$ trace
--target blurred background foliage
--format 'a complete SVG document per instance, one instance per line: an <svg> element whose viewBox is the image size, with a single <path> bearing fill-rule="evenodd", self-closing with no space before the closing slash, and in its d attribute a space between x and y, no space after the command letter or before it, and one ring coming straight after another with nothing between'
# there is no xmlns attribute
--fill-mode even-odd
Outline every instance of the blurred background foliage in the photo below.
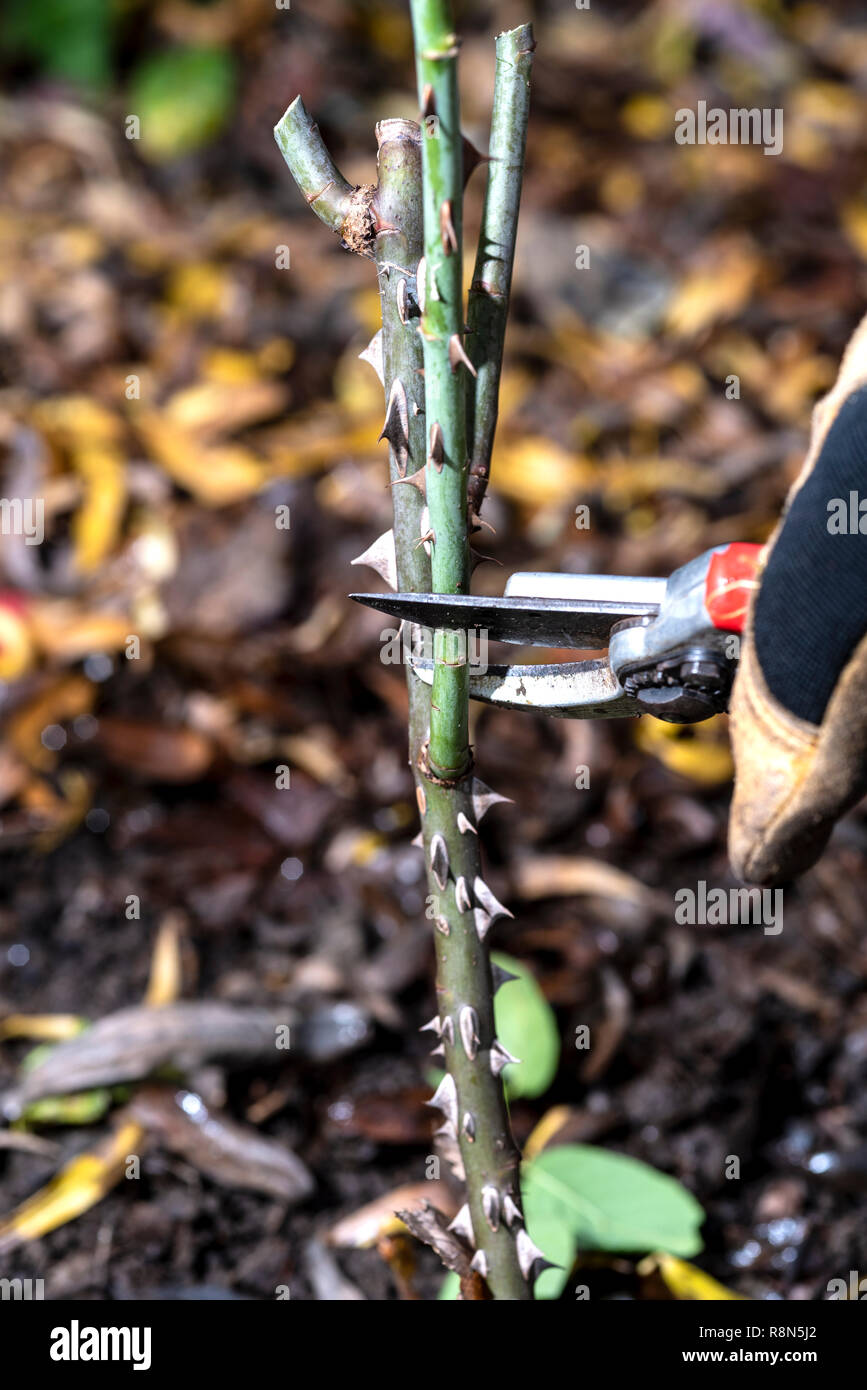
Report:
<svg viewBox="0 0 867 1390"><path fill-rule="evenodd" d="M344 597L376 580L349 565L389 523L380 384L358 356L378 323L371 265L345 255L305 208L280 160L270 129L299 90L349 179L372 180L377 119L415 113L409 21L403 0L211 0L6 0L1 23L0 491L45 500L46 544L0 537L0 848L0 1005L19 1014L102 1016L145 995L154 946L171 913L178 993L240 1002L351 1000L371 1024L337 1067L232 1076L222 1098L231 1111L301 1153L317 1179L315 1200L263 1226L262 1195L220 1200L206 1184L179 1195L176 1168L151 1170L136 1202L120 1191L105 1198L115 1240L109 1267L91 1260L103 1216L89 1212L49 1237L54 1287L90 1291L207 1277L265 1298L280 1279L313 1280L297 1253L324 1222L417 1177L431 1138L423 1051L413 1029L433 1012L430 947L405 750L403 673L378 661L379 620ZM803 456L810 415L867 300L867 26L862 4L772 0L619 0L580 10L566 0L484 0L459 6L465 131L486 149L494 33L531 17L538 39L526 177L498 440L480 548L498 562L478 569L476 587L501 593L504 568L664 573L715 542L766 537ZM496 944L528 968L556 1016L561 1044L540 1094L515 1096L516 1134L611 1145L682 1179L705 1206L708 1267L748 1296L812 1297L832 1273L864 1267L867 981L863 931L864 816L848 817L822 864L787 896L783 937L671 928L673 888L698 879L730 883L724 844L731 764L724 717L685 731L651 721L582 726L475 709L473 738L484 778L516 803L487 833L493 889L517 911ZM675 144L675 111L699 102L783 110L784 150ZM55 1172L59 1156L4 1154L4 1209ZM398 1276L373 1274L366 1254L355 1270L374 1296L391 1296ZM475 173L467 195L467 276L484 175ZM586 1056L569 1044L576 1024L590 1021L601 1039ZM724 1156L745 1154L744 1181L722 1180ZM292 767L291 793L274 789L275 765ZM22 1055L11 1041L0 1056L9 1077ZM127 895L141 895L142 920L125 919Z"/></svg>

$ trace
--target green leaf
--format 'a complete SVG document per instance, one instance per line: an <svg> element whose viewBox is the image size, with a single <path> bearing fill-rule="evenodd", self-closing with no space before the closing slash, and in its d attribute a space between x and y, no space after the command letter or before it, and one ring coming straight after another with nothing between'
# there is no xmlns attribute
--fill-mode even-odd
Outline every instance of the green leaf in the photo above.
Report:
<svg viewBox="0 0 867 1390"><path fill-rule="evenodd" d="M109 0L7 0L2 25L2 40L14 51L23 53L38 62L42 69L53 76L95 87L106 85L110 75L114 17Z"/></svg>
<svg viewBox="0 0 867 1390"><path fill-rule="evenodd" d="M226 122L234 107L235 65L229 53L221 48L177 47L145 59L133 74L129 98L129 113L140 120L140 138L143 154L155 161L166 161L196 149L212 140Z"/></svg>
<svg viewBox="0 0 867 1390"><path fill-rule="evenodd" d="M577 1250L625 1252L661 1251L688 1259L703 1249L699 1229L705 1215L699 1203L679 1182L630 1157L585 1145L566 1144L547 1149L523 1166L522 1187L527 1230L538 1247L561 1268L543 1272L536 1284L537 1299L558 1298L564 1287Z"/></svg>
<svg viewBox="0 0 867 1390"><path fill-rule="evenodd" d="M495 995L495 1021L497 1037L511 1054L521 1059L521 1065L508 1065L503 1072L508 1098L540 1096L548 1089L556 1073L560 1057L561 1041L554 1014L529 968L522 962L502 953L492 953L492 960L519 978L502 986Z"/></svg>

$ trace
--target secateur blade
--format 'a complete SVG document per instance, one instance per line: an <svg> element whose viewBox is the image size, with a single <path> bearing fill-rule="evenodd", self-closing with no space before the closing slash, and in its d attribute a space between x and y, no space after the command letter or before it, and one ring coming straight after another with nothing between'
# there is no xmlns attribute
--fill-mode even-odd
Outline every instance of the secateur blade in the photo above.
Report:
<svg viewBox="0 0 867 1390"><path fill-rule="evenodd" d="M484 632L489 640L557 648L600 649L607 648L612 627L626 619L654 618L660 609L658 600L632 597L605 599L589 599L510 594L501 598L466 595L454 596L408 593L350 594L351 599L401 620L432 629L473 630Z"/></svg>

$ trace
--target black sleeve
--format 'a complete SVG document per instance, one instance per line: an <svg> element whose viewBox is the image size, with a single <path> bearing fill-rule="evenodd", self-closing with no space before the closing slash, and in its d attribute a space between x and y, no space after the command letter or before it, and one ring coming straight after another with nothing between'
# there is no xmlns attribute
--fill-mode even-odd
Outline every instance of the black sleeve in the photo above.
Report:
<svg viewBox="0 0 867 1390"><path fill-rule="evenodd" d="M835 418L813 470L793 500L765 571L755 607L754 632L758 658L770 691L780 703L798 717L819 726L839 676L867 628L867 387L861 387L848 397Z"/></svg>

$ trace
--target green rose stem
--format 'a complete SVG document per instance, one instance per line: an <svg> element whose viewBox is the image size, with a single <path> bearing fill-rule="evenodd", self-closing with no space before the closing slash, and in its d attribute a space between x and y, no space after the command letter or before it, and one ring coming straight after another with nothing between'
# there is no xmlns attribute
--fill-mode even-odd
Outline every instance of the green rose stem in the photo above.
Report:
<svg viewBox="0 0 867 1390"><path fill-rule="evenodd" d="M384 385L395 525L361 557L402 591L468 592L467 489L467 383L473 380L463 344L460 237L463 174L455 70L456 45L444 5L427 3L413 7L424 132L410 121L390 120L378 124L378 185L352 189L335 168L300 100L296 100L276 128L277 141L307 202L349 248L377 262L383 327L363 355L377 368ZM463 634L436 633L432 690L408 664L410 753L420 810L436 942L438 1014L430 1023L447 1071L431 1103L444 1115L438 1135L455 1171L466 1179L467 1199L452 1226L474 1248L473 1265L496 1299L528 1299L542 1259L523 1228L517 1154L508 1124L501 1074L512 1058L494 1037L492 969L483 942L492 923L505 912L481 877L478 821L500 798L473 776L468 737L467 656ZM495 414L498 371L492 389ZM514 228L503 239L514 246Z"/></svg>

